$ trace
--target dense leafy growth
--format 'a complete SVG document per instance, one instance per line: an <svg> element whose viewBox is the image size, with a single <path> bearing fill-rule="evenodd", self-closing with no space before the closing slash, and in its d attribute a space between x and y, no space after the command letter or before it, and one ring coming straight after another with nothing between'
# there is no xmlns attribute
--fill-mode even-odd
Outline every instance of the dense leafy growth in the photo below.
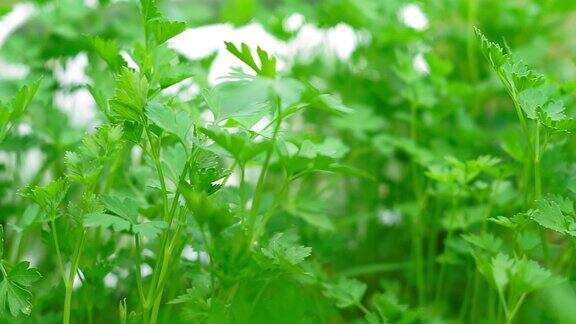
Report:
<svg viewBox="0 0 576 324"><path fill-rule="evenodd" d="M0 38L0 323L14 323L576 323L576 185L574 99L576 84L573 2L530 0L462 0L409 2L402 0L241 0L197 1L155 0L37 0L28 4L0 1L0 24L10 23L17 12L33 12L18 28ZM217 42L213 52L200 55L188 53L177 44L210 46ZM213 75L229 57L235 66L225 76ZM224 39L216 39L219 28L226 31ZM251 41L265 30L268 34L255 42ZM80 65L80 76L68 75Z"/></svg>

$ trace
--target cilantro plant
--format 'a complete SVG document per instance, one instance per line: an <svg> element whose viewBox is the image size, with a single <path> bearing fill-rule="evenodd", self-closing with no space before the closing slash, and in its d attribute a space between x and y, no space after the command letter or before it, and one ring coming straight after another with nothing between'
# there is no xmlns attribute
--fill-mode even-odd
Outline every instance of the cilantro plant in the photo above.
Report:
<svg viewBox="0 0 576 324"><path fill-rule="evenodd" d="M574 46L571 36L574 5L568 1L382 1L378 0L202 1L145 0L113 1L42 0L27 5L11 1L0 3L0 21L29 10L29 16L0 42L0 322L12 323L360 323L571 323L575 321L576 185L574 157ZM178 44L198 45L218 44L214 51L200 57L187 53ZM233 66L224 77L212 77L230 58ZM259 42L240 36L246 30L253 37L267 33Z"/></svg>

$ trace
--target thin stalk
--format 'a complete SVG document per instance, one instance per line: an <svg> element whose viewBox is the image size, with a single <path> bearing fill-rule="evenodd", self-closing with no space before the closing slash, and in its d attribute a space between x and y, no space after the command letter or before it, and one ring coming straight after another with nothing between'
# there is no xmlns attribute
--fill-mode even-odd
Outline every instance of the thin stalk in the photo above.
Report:
<svg viewBox="0 0 576 324"><path fill-rule="evenodd" d="M256 241L257 241L260 236L264 231L266 226L273 214L276 210L276 208L279 204L280 199L284 194L289 186L289 185L292 180L288 179L284 183L282 187L279 192L275 194L275 197L270 207L264 215L260 223L253 233L250 240L249 245L250 247Z"/></svg>
<svg viewBox="0 0 576 324"><path fill-rule="evenodd" d="M161 164L160 157L160 145L154 146L150 132L147 126L145 125L145 131L150 147L150 154L153 160L159 179L161 187L163 203L164 217L165 222L169 217L168 202L168 192Z"/></svg>
<svg viewBox="0 0 576 324"><path fill-rule="evenodd" d="M135 235L134 238L135 246L136 268L136 279L138 290L140 297L141 305L143 309L147 308L148 302L145 295L143 287L141 271L141 248L139 235Z"/></svg>
<svg viewBox="0 0 576 324"><path fill-rule="evenodd" d="M258 178L256 187L252 203L250 212L249 229L250 237L252 237L255 227L256 223L256 219L260 205L263 193L263 189L268 167L272 156L274 151L274 147L277 139L281 124L282 120L281 105L280 99L281 98L277 97L276 104L278 112L278 115L276 123L274 127L273 134L271 140L270 149L268 150ZM251 248L250 246L247 248Z"/></svg>
<svg viewBox="0 0 576 324"><path fill-rule="evenodd" d="M148 315L151 306L154 307L150 303L155 302L160 273L158 270L162 268L165 262L164 258L166 250L166 245L168 241L169 230L172 227L174 215L176 211L180 194L180 184L184 179L190 166L189 160L187 161L180 175L171 206L168 209L168 192L165 184L164 177L159 158L160 152L160 147L154 147L149 130L145 127L150 147L150 156L153 158L158 175L160 179L164 208L164 215L163 219L168 222L168 228L163 232L159 252L156 254L159 255L153 274L152 282L148 291L147 297L142 298L144 302L142 302L144 323L148 323L152 319Z"/></svg>
<svg viewBox="0 0 576 324"><path fill-rule="evenodd" d="M536 124L534 138L535 138L534 143L534 182L535 186L534 191L534 200L536 201L540 200L542 195L541 172L541 163L540 140L540 130L541 126L539 121L537 121Z"/></svg>
<svg viewBox="0 0 576 324"><path fill-rule="evenodd" d="M502 291L500 290L498 290L498 295L500 302L499 306L503 307L504 314L506 318L509 318L509 312L507 302Z"/></svg>
<svg viewBox="0 0 576 324"><path fill-rule="evenodd" d="M467 270L466 281L466 286L465 290L464 299L462 302L460 310L459 318L461 322L464 322L464 320L469 308L470 308L471 298L473 291L473 284L472 280L473 274L475 272L473 268L472 269L468 268Z"/></svg>
<svg viewBox="0 0 576 324"><path fill-rule="evenodd" d="M536 121L536 126L534 129L534 146L533 151L534 157L533 161L534 175L534 202L538 202L542 196L541 171L541 160L540 137L540 130L541 126L540 121ZM542 248L542 251L547 264L550 264L550 256L548 244L546 239L545 229L541 227L539 229Z"/></svg>
<svg viewBox="0 0 576 324"><path fill-rule="evenodd" d="M66 284L66 279L63 260L60 249L58 236L56 231L55 220L55 212L52 212L51 215L50 225L51 227L51 232L56 251L57 257L57 264L64 284Z"/></svg>
<svg viewBox="0 0 576 324"><path fill-rule="evenodd" d="M526 296L526 293L525 293L523 294L522 294L514 307L510 313L508 314L506 322L508 323L512 323L513 320L516 315L516 314L523 303L524 300Z"/></svg>
<svg viewBox="0 0 576 324"><path fill-rule="evenodd" d="M435 299L437 302L442 297L444 285L444 281L446 269L446 262L442 262L437 282L437 287ZM448 229L447 237L444 241L444 246L443 253L445 253L447 249L447 243L453 239L454 232L453 223L454 215L450 213L450 226ZM456 209L456 205L457 207L459 202L458 196L460 193L460 189L452 199L452 206L451 210L455 213Z"/></svg>
<svg viewBox="0 0 576 324"><path fill-rule="evenodd" d="M82 229L80 237L80 241L76 247L74 253L66 287L65 296L63 316L63 324L70 324L71 307L72 295L74 282L76 274L78 269L81 252L84 244L86 230Z"/></svg>
<svg viewBox="0 0 576 324"><path fill-rule="evenodd" d="M370 313L370 312L361 302L357 302L355 303L358 308L366 315L369 315Z"/></svg>
<svg viewBox="0 0 576 324"><path fill-rule="evenodd" d="M416 216L414 227L412 231L412 241L414 245L416 260L415 264L416 268L416 274L418 297L419 306L423 306L425 302L425 293L424 270L423 243L422 237L423 235L421 228L422 228L420 221L422 212L420 207Z"/></svg>
<svg viewBox="0 0 576 324"><path fill-rule="evenodd" d="M479 287L481 282L480 281L480 276L478 271L474 271L473 288L471 299L470 322L472 323L476 322L477 308L477 302L482 299L478 298Z"/></svg>
<svg viewBox="0 0 576 324"><path fill-rule="evenodd" d="M576 258L574 256L574 252L576 249L576 245L573 238L570 238L570 249L569 256L568 260L569 260L565 270L566 277L570 278L571 277L572 269L576 260L575 261Z"/></svg>
<svg viewBox="0 0 576 324"><path fill-rule="evenodd" d="M21 245L23 234L23 232L16 232L13 237L11 242L12 246L12 247L9 254L9 258L8 258L12 263L16 262L19 258L20 254Z"/></svg>
<svg viewBox="0 0 576 324"><path fill-rule="evenodd" d="M446 262L442 262L441 266L440 267L439 275L437 281L436 293L435 300L438 302L443 295L446 271ZM454 231L451 227L448 231L448 232L447 236L444 242L445 242L444 252L447 250L446 243L451 241L453 239L453 235Z"/></svg>
<svg viewBox="0 0 576 324"><path fill-rule="evenodd" d="M493 320L494 322L496 319L496 309L495 305L496 303L495 299L496 291L493 289L489 289L488 292L487 312L489 316L489 318Z"/></svg>
<svg viewBox="0 0 576 324"><path fill-rule="evenodd" d="M8 275L3 263L5 261L1 260L0 261L0 270L4 278L8 277Z"/></svg>
<svg viewBox="0 0 576 324"><path fill-rule="evenodd" d="M159 309L164 289L166 276L168 272L172 259L173 255L172 254L181 230L181 225L177 224L176 230L168 247L168 249L164 248L164 253L160 270L157 281L153 284L150 290L151 294L149 300L153 301L152 312L150 316L150 323L155 324L157 321ZM180 214L185 215L183 212Z"/></svg>
<svg viewBox="0 0 576 324"><path fill-rule="evenodd" d="M173 200L169 213L168 222L169 220L168 228L163 232L162 237L160 248L157 254L159 258L156 262L152 282L150 288L148 292L148 296L149 297L145 298L146 303L144 305L144 312L146 315L151 305L150 304L154 299L153 297L156 292L156 288L159 282L160 276L159 268L161 272L161 270L164 263L164 258L169 237L169 230L172 226L175 213L178 205L177 203L179 198L180 192L180 184L184 179L187 173L190 164L187 162L180 176L179 180ZM144 317L147 322L148 316L145 315Z"/></svg>
<svg viewBox="0 0 576 324"><path fill-rule="evenodd" d="M245 178L245 167L244 163L239 165L240 171L239 193L239 199L241 219L242 223L246 224L246 209Z"/></svg>
<svg viewBox="0 0 576 324"><path fill-rule="evenodd" d="M415 161L411 161L412 179L415 196L419 206L414 219L412 230L412 238L411 238L415 256L416 277L418 301L419 305L423 306L425 302L425 291L423 259L422 222L422 215L426 199L422 191L422 186L418 170L418 166ZM411 115L410 124L410 136L413 142L417 144L418 138L418 106L413 101L410 104Z"/></svg>

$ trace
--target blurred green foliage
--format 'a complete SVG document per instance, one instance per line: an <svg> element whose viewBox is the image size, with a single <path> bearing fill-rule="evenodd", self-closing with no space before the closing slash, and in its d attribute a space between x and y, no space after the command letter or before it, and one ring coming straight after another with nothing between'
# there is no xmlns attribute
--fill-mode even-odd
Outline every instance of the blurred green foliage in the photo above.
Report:
<svg viewBox="0 0 576 324"><path fill-rule="evenodd" d="M27 67L25 78L0 78L0 183L3 250L1 254L0 311L3 322L146 323L453 323L574 323L576 191L574 125L576 2L555 0L400 0L323 0L123 1L33 0L35 11L0 47L0 61ZM194 61L170 48L168 40L185 29L224 22L239 27L256 22L279 40L291 41L307 26L335 31L335 44L345 42L339 24L351 26L358 40L350 57L344 58L318 48L317 54L286 57L269 49L244 46L231 37L225 47L251 75L235 69L225 81L213 87L208 78L217 53ZM96 105L95 125L79 125L61 108L62 97L88 91ZM87 82L60 82L55 71L82 52L87 56ZM423 13L426 23L413 27L402 17L409 10ZM303 16L305 27L286 28L285 22L296 13ZM0 18L8 16L16 1L0 2ZM87 103L76 102L72 110L81 116L91 113ZM187 91L192 83L199 88L191 96ZM128 55L139 69L126 62ZM262 130L254 126L267 121Z"/></svg>

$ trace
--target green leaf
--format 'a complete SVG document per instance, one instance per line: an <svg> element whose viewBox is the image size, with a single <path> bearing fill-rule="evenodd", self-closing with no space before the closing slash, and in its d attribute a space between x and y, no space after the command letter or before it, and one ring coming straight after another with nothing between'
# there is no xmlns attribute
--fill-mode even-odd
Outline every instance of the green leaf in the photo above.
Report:
<svg viewBox="0 0 576 324"><path fill-rule="evenodd" d="M229 133L221 128L215 127L208 128L200 128L199 130L218 145L228 152L237 160L242 163L245 163L260 153L265 151L269 147L269 143L266 141L256 143L250 139L249 135L245 132Z"/></svg>
<svg viewBox="0 0 576 324"><path fill-rule="evenodd" d="M114 97L110 101L110 108L122 119L130 121L141 122L144 110L147 103L149 87L148 81L145 76L137 72L126 67L122 67L116 79L116 87Z"/></svg>
<svg viewBox="0 0 576 324"><path fill-rule="evenodd" d="M552 89L547 86L541 86L527 89L519 93L519 100L522 108L526 114L528 118L533 119L537 119L537 111L543 108L545 104L549 101L552 94Z"/></svg>
<svg viewBox="0 0 576 324"><path fill-rule="evenodd" d="M168 64L161 67L158 72L158 81L162 90L176 84L189 78L193 76L191 70L190 64L180 63L176 65L172 65Z"/></svg>
<svg viewBox="0 0 576 324"><path fill-rule="evenodd" d="M7 314L7 309L12 316L16 316L22 313L28 315L30 314L32 305L31 302L32 295L29 289L32 285L35 282L41 278L40 273L34 268L29 268L29 262L20 262L10 269L0 283L0 314L4 315Z"/></svg>
<svg viewBox="0 0 576 324"><path fill-rule="evenodd" d="M165 149L161 157L162 167L163 168L165 177L169 179L172 184L168 183L168 190L174 192L180 181L180 178L185 167L187 160L186 149L182 145L176 144ZM154 187L160 188L161 187L158 180L154 178Z"/></svg>
<svg viewBox="0 0 576 324"><path fill-rule="evenodd" d="M12 119L20 118L24 113L29 106L36 93L38 89L40 84L40 79L28 86L23 86L17 93L12 100Z"/></svg>
<svg viewBox="0 0 576 324"><path fill-rule="evenodd" d="M146 23L152 20L158 19L162 16L156 5L156 0L140 0L142 15L144 19L145 24Z"/></svg>
<svg viewBox="0 0 576 324"><path fill-rule="evenodd" d="M188 135L193 125L193 120L189 113L183 110L176 111L168 107L168 106L156 103L150 103L146 109L146 114L149 119L158 126L169 133L177 136L183 144L187 145L189 143L188 139Z"/></svg>
<svg viewBox="0 0 576 324"><path fill-rule="evenodd" d="M548 270L543 268L536 262L523 257L519 259L513 259L500 251L496 256L492 258L489 268L486 267L486 264L482 265L481 260L477 258L477 263L481 271L495 286L500 294L503 298L506 288L510 287L509 289L518 295L525 294L557 284L563 281L563 279L554 275Z"/></svg>
<svg viewBox="0 0 576 324"><path fill-rule="evenodd" d="M491 263L492 271L492 278L495 285L500 292L503 292L510 280L510 273L514 264L514 260L510 259L506 254L502 253L498 253L492 260L492 265Z"/></svg>
<svg viewBox="0 0 576 324"><path fill-rule="evenodd" d="M564 234L570 234L571 225L574 224L573 212L574 213L573 205L571 201L560 197L555 197L546 197L540 200L536 209L529 213L530 218L532 219L541 226Z"/></svg>
<svg viewBox="0 0 576 324"><path fill-rule="evenodd" d="M176 22L164 20L155 20L150 22L149 26L153 33L156 40L157 45L161 45L171 38L183 32L186 28L186 24L183 22Z"/></svg>
<svg viewBox="0 0 576 324"><path fill-rule="evenodd" d="M523 258L516 261L514 267L514 275L513 280L517 290L520 293L528 293L552 286L558 284L563 281L563 279L554 275L548 270L543 268L535 261Z"/></svg>
<svg viewBox="0 0 576 324"><path fill-rule="evenodd" d="M193 189L194 188L185 182L181 183L182 196L185 198L187 206L197 223L202 227L207 226L213 235L218 235L225 228L231 224L233 215L231 213L227 204L222 203L215 194L210 196L205 192L200 192Z"/></svg>
<svg viewBox="0 0 576 324"><path fill-rule="evenodd" d="M254 70L257 74L268 77L274 78L276 73L276 58L265 51L259 47L257 49L257 54L260 60L260 68L256 63L253 57L250 49L248 45L242 42L240 49L230 42L225 42L226 48L229 52L235 56Z"/></svg>
<svg viewBox="0 0 576 324"><path fill-rule="evenodd" d="M84 216L84 220L83 222L85 227L94 227L111 228L117 232L125 231L129 231L131 227L131 222L125 219L114 215L98 212L93 212L95 213L90 213Z"/></svg>
<svg viewBox="0 0 576 324"><path fill-rule="evenodd" d="M294 237L282 233L276 235L271 239L266 247L261 249L263 255L272 260L274 264L279 265L287 264L293 266L294 266L304 261L311 253L312 249L308 247L296 245Z"/></svg>
<svg viewBox="0 0 576 324"><path fill-rule="evenodd" d="M279 78L272 80L267 80L270 84L270 90L268 90L272 92L270 100L273 103L276 95L280 100L280 105L284 112L287 108L294 107L296 111L305 106L303 105L297 105L301 100L302 95L306 87L299 81L295 79L289 78Z"/></svg>
<svg viewBox="0 0 576 324"><path fill-rule="evenodd" d="M550 128L558 128L562 130L563 126L557 127L557 122L566 121L570 120L566 116L564 103L561 101L551 101L542 107L538 112L538 119L546 126Z"/></svg>
<svg viewBox="0 0 576 324"><path fill-rule="evenodd" d="M248 79L237 81L229 81L218 84L212 92L206 92L202 95L209 96L207 101L215 116L217 122L230 118L247 117L263 113L268 103L268 93L266 83L258 79Z"/></svg>
<svg viewBox="0 0 576 324"><path fill-rule="evenodd" d="M334 225L328 216L328 210L326 203L319 199L312 197L300 196L293 204L286 207L286 211L290 214L302 219L311 225L323 230L331 231L335 229Z"/></svg>
<svg viewBox="0 0 576 324"><path fill-rule="evenodd" d="M261 63L261 69L260 74L270 77L274 77L276 73L276 65L277 61L276 57L275 57L270 54L269 54L261 48L257 46L257 53Z"/></svg>
<svg viewBox="0 0 576 324"><path fill-rule="evenodd" d="M465 241L478 248L480 248L493 254L497 254L500 250L502 246L502 240L490 233L476 234L469 233L471 234L463 234L462 237Z"/></svg>
<svg viewBox="0 0 576 324"><path fill-rule="evenodd" d="M12 225L13 229L18 232L22 232L28 229L28 228L42 217L42 213L39 204L33 203L27 206L22 216L18 221L17 224Z"/></svg>
<svg viewBox="0 0 576 324"><path fill-rule="evenodd" d="M103 196L102 201L104 205L108 210L125 219L132 223L136 223L138 214L139 207L139 203L131 197L125 197L114 194Z"/></svg>
<svg viewBox="0 0 576 324"><path fill-rule="evenodd" d="M332 299L336 301L336 306L340 308L344 308L360 304L367 287L366 284L361 282L356 279L341 278L337 283L333 284L323 284L324 289L323 292L325 296Z"/></svg>
<svg viewBox="0 0 576 324"><path fill-rule="evenodd" d="M134 225L132 230L135 234L140 235L150 240L156 238L162 231L168 227L167 223L163 221L150 221Z"/></svg>
<svg viewBox="0 0 576 324"><path fill-rule="evenodd" d="M67 193L69 185L62 177L58 179L54 180L47 185L42 187L38 186L33 188L27 187L22 193L23 196L31 198L35 202L46 212L50 213L55 212L58 207L62 202Z"/></svg>
<svg viewBox="0 0 576 324"><path fill-rule="evenodd" d="M0 102L0 142L5 138L7 134L23 115L31 103L40 85L40 79L30 85L26 85L19 89L19 90L13 98L10 106Z"/></svg>
<svg viewBox="0 0 576 324"><path fill-rule="evenodd" d="M354 112L354 110L345 105L339 98L333 95L329 94L320 94L317 99L320 107L325 109L331 111L341 114L349 114ZM343 117L348 119L348 116ZM363 125L358 125L361 127Z"/></svg>
<svg viewBox="0 0 576 324"><path fill-rule="evenodd" d="M501 47L499 45L488 40L486 37L478 28L474 27L475 33L480 42L480 48L482 53L487 59L491 63L492 67L496 69L501 67L503 64L509 60L509 56L505 54Z"/></svg>
<svg viewBox="0 0 576 324"><path fill-rule="evenodd" d="M119 71L122 67L126 66L126 62L121 55L119 46L112 40L106 40L98 36L89 38L94 49L97 53L108 65L111 69L115 72Z"/></svg>
<svg viewBox="0 0 576 324"><path fill-rule="evenodd" d="M87 87L95 102L97 106L103 114L109 118L110 111L109 110L109 104L107 100L105 98L104 93L100 90L91 85L87 85Z"/></svg>

